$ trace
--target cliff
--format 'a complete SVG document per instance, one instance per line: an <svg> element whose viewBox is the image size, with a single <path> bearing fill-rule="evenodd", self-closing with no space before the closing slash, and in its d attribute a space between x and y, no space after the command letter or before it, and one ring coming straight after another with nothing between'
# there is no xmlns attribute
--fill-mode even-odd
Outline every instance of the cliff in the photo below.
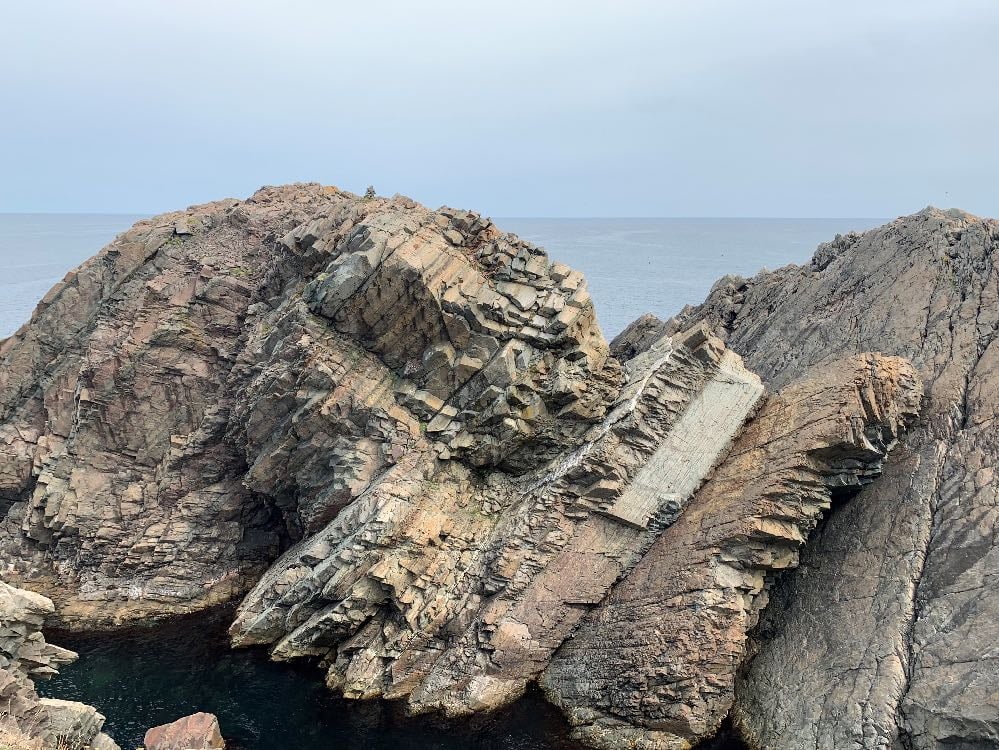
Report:
<svg viewBox="0 0 999 750"><path fill-rule="evenodd" d="M240 600L231 632L234 645L267 644L276 659L313 658L326 664L328 686L352 697L400 699L411 710L459 715L502 707L538 681L587 743L602 747L686 748L713 734L730 711L747 737L765 747L812 747L807 731L852 733L845 697L823 716L809 714L837 644L836 617L858 617L847 601L789 571L821 569L823 555L849 556L851 543L913 552L934 521L884 495L929 476L956 476L938 461L964 435L969 442L954 456L994 500L992 433L995 387L988 365L995 326L994 224L930 212L820 249L812 265L718 284L705 305L666 323L645 317L610 347L602 337L583 277L474 213L443 208L433 212L403 197L365 199L314 184L263 189L247 200L208 204L138 223L48 294L27 326L0 345L0 538L4 577L53 597L63 625L104 628ZM883 560L881 596L906 631L916 605L887 590L914 590L910 567L925 579L922 553ZM941 714L922 700L907 723L884 724L884 738L940 738ZM922 327L930 359L906 338L913 310L893 312L892 298L916 306L922 280L936 316ZM897 669L880 660L886 678L918 697L918 660L899 655ZM823 643L793 639L804 616L830 623ZM953 541L988 520L954 513ZM836 541L835 530L848 516L864 533ZM807 652L804 670L786 671L790 647ZM944 721L973 733L956 703ZM947 633L941 615L922 626L930 637ZM995 673L986 656L961 674ZM974 638L984 644L989 625L976 620ZM897 520L883 544L882 517ZM802 734L773 739L788 725ZM978 591L985 612L997 605Z"/></svg>
<svg viewBox="0 0 999 750"><path fill-rule="evenodd" d="M621 335L614 349L634 352L686 321L706 319L772 388L795 383L809 367L825 368L852 352L875 350L908 357L925 383L926 397L920 422L888 460L884 476L832 515L806 549L799 570L779 579L750 648L753 657L740 675L734 715L744 734L763 747L992 747L999 741L999 668L996 660L999 552L995 541L999 520L999 482L997 478L999 394L999 274L996 261L999 222L931 208L866 233L846 235L820 247L811 262L746 279L727 277L716 284L707 301L666 323L647 318Z"/></svg>
<svg viewBox="0 0 999 750"><path fill-rule="evenodd" d="M58 747L62 750L117 750L117 745L101 731L105 718L92 707L78 702L38 697L33 682L56 674L59 667L75 660L77 654L45 642L40 628L55 609L51 600L37 594L10 586L0 581L0 746L14 750L34 750L39 747Z"/></svg>

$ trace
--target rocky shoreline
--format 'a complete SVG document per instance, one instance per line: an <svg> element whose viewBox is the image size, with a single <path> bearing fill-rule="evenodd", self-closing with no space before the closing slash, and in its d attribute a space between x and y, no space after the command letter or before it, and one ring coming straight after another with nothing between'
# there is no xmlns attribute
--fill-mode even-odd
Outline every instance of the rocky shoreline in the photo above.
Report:
<svg viewBox="0 0 999 750"><path fill-rule="evenodd" d="M538 683L587 745L600 748L687 749L713 736L728 718L753 748L985 748L999 742L996 550L999 282L994 258L999 223L933 209L821 246L810 264L718 282L705 303L665 322L644 316L608 345L581 275L471 211L427 209L406 198L362 198L320 185L292 185L141 221L51 290L26 326L0 344L0 573L9 583L52 597L60 626L105 629L241 601L230 630L233 646L267 645L276 659L310 658L325 665L327 686L351 698L402 700L410 711L460 716L499 709ZM0 667L25 689L17 658Z"/></svg>

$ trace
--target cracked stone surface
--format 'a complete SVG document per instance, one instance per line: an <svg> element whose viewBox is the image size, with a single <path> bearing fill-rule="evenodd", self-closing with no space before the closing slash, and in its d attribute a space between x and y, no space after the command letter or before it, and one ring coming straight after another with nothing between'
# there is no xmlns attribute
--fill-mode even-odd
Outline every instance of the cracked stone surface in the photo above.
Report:
<svg viewBox="0 0 999 750"><path fill-rule="evenodd" d="M704 317L769 385L779 387L800 378L805 369L860 351L875 350L911 359L925 384L926 398L921 426L910 433L888 461L884 477L833 514L807 549L798 570L780 579L751 646L754 656L739 681L734 715L745 736L758 747L983 748L999 744L999 664L997 658L999 483L997 479L999 392L999 283L996 259L999 222L932 208L862 234L850 234L820 247L810 264L785 268L748 279L726 277L717 283L707 301L666 324L647 317L621 335L612 348L621 356L645 348L649 340Z"/></svg>
<svg viewBox="0 0 999 750"><path fill-rule="evenodd" d="M235 645L266 645L276 659L320 659L330 687L350 697L403 700L409 710L460 715L502 707L538 680L587 742L600 747L686 748L711 735L730 711L740 732L757 747L995 747L999 723L995 575L999 293L994 255L999 225L957 212L928 211L821 246L810 264L745 278L722 278L705 303L665 323L645 315L608 347L581 275L471 211L426 208L404 197L368 198L313 184L262 189L248 199L216 202L140 222L52 289L23 329L0 343L0 574L55 599L62 625L101 628L241 600L230 634Z"/></svg>
<svg viewBox="0 0 999 750"><path fill-rule="evenodd" d="M26 737L40 744L41 750L81 750L97 746L104 750L117 750L117 745L101 731L106 718L93 707L79 702L42 698L37 695L34 682L56 675L59 667L74 662L78 654L46 642L40 630L46 619L55 611L52 601L38 594L11 586L0 580L0 744L5 736Z"/></svg>
<svg viewBox="0 0 999 750"><path fill-rule="evenodd" d="M745 655L748 635L765 603L772 572L795 567L801 547L834 496L870 483L879 474L885 457L917 415L923 390L911 366L904 359L861 354L804 376L772 396L740 435L729 454L673 525L666 529L635 568L585 620L573 638L564 644L546 671L541 684L551 699L565 711L579 738L594 746L609 748L686 748L715 734L733 704L736 675Z"/></svg>
<svg viewBox="0 0 999 750"><path fill-rule="evenodd" d="M323 528L376 481L387 476L418 483L451 457L469 472L499 469L514 476L547 461L579 440L616 397L622 371L600 334L582 276L474 214L448 209L432 212L405 198L365 200L318 184L263 189L246 201L223 201L140 222L51 290L24 328L0 344L0 549L7 573L53 596L66 623L118 622L203 608L245 594L284 547Z"/></svg>

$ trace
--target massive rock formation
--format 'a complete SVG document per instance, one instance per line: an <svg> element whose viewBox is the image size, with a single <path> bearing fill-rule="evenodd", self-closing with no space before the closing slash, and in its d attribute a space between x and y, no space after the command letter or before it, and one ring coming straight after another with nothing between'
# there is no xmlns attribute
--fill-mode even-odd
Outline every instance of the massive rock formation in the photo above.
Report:
<svg viewBox="0 0 999 750"><path fill-rule="evenodd" d="M63 623L88 628L189 611L244 596L231 629L234 645L268 645L275 657L321 659L330 686L352 697L401 699L412 710L458 715L500 707L538 680L588 743L604 747L686 748L713 733L731 708L744 734L763 747L865 745L872 737L922 746L953 736L987 737L995 722L987 613L999 610L987 586L995 501L995 225L930 212L820 249L812 265L719 284L706 304L666 323L645 317L608 348L581 276L472 212L426 209L403 197L364 199L316 184L263 189L247 200L207 204L137 224L52 290L23 329L0 345L0 553L8 579L28 582L57 599ZM847 621L866 627L864 647L848 637ZM967 678L967 690L948 695L934 686ZM836 507L801 554L800 549L831 505ZM800 557L809 576L783 575ZM962 669L961 647L979 661Z"/></svg>
<svg viewBox="0 0 999 750"><path fill-rule="evenodd" d="M643 350L650 341L693 320L708 319L735 350L774 388L797 381L808 367L825 367L854 352L876 350L910 358L925 383L927 397L922 419L886 464L885 475L833 515L806 549L798 571L779 580L750 649L755 655L738 683L735 717L747 739L760 747L983 748L999 744L999 657L997 653L999 486L995 470L999 453L999 272L996 261L999 223L955 211L926 210L866 233L847 235L820 247L810 265L789 267L748 280L729 276L717 284L706 302L665 324L647 318L624 333L614 345L618 354Z"/></svg>
<svg viewBox="0 0 999 750"><path fill-rule="evenodd" d="M29 578L60 602L60 616L71 622L119 621L198 608L244 593L286 544L321 530L375 482L388 476L416 486L448 458L471 474L497 467L514 475L563 451L581 438L615 398L622 373L598 330L582 276L470 213L427 210L404 198L368 201L316 185L262 190L246 202L226 201L139 223L48 293L29 324L0 346L0 495L6 517L0 532L0 547L10 575Z"/></svg>
<svg viewBox="0 0 999 750"><path fill-rule="evenodd" d="M0 581L0 745L18 750L22 741L26 749L36 747L43 749L78 750L89 748L96 750L117 750L117 745L101 731L105 718L92 707L78 702L38 697L33 681L47 678L57 673L58 667L75 661L77 654L47 643L40 631L45 619L53 613L54 606L51 600L29 591L18 589Z"/></svg>
<svg viewBox="0 0 999 750"><path fill-rule="evenodd" d="M273 643L276 656L320 655L330 661L329 684L355 697L407 698L413 711L437 708L453 715L497 707L519 696L582 617L638 559L661 529L673 522L763 392L761 384L716 340L697 329L674 342L666 339L629 364L627 384L603 420L593 426L576 449L522 476L497 471L476 475L460 462L444 462L411 479L388 475L317 534L295 546L275 564L241 606L232 630L236 644Z"/></svg>
<svg viewBox="0 0 999 750"><path fill-rule="evenodd" d="M732 706L736 673L745 655L747 635L767 600L766 591L771 572L796 566L799 548L833 499L871 482L903 430L915 420L923 391L909 364L902 359L864 355L824 368L775 394L737 440L731 453L674 524L664 531L633 571L584 622L575 637L562 648L546 672L543 687L577 727L576 734L597 747L684 748L715 733Z"/></svg>

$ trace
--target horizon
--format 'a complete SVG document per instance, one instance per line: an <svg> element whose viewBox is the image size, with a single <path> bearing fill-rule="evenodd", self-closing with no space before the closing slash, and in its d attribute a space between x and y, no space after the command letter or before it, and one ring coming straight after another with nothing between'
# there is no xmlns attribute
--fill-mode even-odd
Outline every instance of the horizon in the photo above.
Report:
<svg viewBox="0 0 999 750"><path fill-rule="evenodd" d="M537 220L595 220L614 221L673 220L763 220L790 221L881 220L889 221L893 219L916 214L918 210L907 214L901 214L895 217L877 216L744 216L707 215L699 216L663 215L659 216L597 215L487 215L490 220L516 219ZM186 210L187 206L182 208L147 212L101 211L0 211L0 216L80 216L137 217L148 218ZM964 210L957 207L942 208L934 206L937 210Z"/></svg>
<svg viewBox="0 0 999 750"><path fill-rule="evenodd" d="M445 0L418 7L398 0L336 7L310 0L293 0L281 7L259 0L76 3L54 0L43 4L6 4L0 11L0 24L12 31L0 52L0 73L8 113L0 122L0 138L10 146L1 157L0 209L5 212L157 214L148 207L184 206L251 192L259 185L312 179L353 187L388 185L429 205L468 206L486 215L515 217L816 218L899 216L929 204L955 206L982 217L999 214L999 152L991 146L999 124L999 100L989 95L999 63L999 4L988 0L886 0L882 3L776 0L750 5L733 0L692 4L631 0L612 8L557 0L541 5L515 0L494 9Z"/></svg>

